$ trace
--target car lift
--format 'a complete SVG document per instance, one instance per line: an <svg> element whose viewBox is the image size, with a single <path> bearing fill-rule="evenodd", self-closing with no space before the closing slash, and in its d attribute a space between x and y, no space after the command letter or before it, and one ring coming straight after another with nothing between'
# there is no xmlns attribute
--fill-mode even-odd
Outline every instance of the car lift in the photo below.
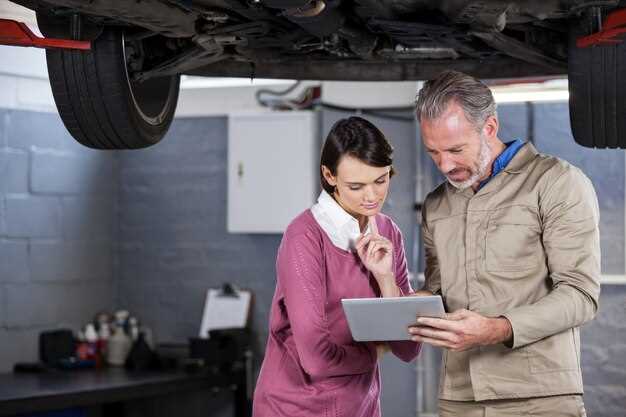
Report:
<svg viewBox="0 0 626 417"><path fill-rule="evenodd" d="M91 42L87 41L69 40L65 39L45 38L37 36L23 23L12 20L4 19L0 19L0 45L6 45L28 47L33 47L49 49L64 49L87 50L91 50Z"/></svg>
<svg viewBox="0 0 626 417"><path fill-rule="evenodd" d="M603 45L610 45L622 43L622 39L619 39L620 35L626 34L626 8L609 13L605 20L599 32L586 36L578 38L575 45L580 48L585 48L590 46Z"/></svg>

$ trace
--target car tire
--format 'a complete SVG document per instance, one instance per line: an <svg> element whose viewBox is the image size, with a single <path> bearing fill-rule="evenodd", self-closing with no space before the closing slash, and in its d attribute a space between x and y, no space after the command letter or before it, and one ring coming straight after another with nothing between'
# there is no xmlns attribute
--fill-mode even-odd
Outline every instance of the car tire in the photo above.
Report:
<svg viewBox="0 0 626 417"><path fill-rule="evenodd" d="M576 38L589 35L594 31L590 18L586 17L572 24L570 30L568 67L570 120L573 135L576 142L583 146L593 148L626 148L626 83L622 82L626 74L626 43L621 43L610 45L602 45L580 48L576 47Z"/></svg>
<svg viewBox="0 0 626 417"><path fill-rule="evenodd" d="M78 142L88 147L98 149L133 149L144 148L155 144L161 140L167 131L173 119L179 93L180 75L175 75L149 79L141 84L130 80L126 65L124 33L120 28L105 28L98 38L94 40L90 51L46 50L48 70L51 87L58 111L67 129Z"/></svg>

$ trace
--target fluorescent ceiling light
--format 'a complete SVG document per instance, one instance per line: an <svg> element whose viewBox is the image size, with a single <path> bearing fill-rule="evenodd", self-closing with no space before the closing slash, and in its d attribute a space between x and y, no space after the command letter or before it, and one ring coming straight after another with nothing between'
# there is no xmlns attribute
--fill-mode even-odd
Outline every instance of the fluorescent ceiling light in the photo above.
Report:
<svg viewBox="0 0 626 417"><path fill-rule="evenodd" d="M497 103L541 102L552 101L567 101L569 98L568 83L566 78L554 79L538 83L525 83L496 86L491 87L494 98Z"/></svg>
<svg viewBox="0 0 626 417"><path fill-rule="evenodd" d="M540 102L553 101L567 101L569 97L569 93L567 87L567 80L563 79L559 79L533 84L519 84L491 87L496 103ZM234 87L257 87L264 86L281 85L285 86L294 84L295 80L277 79L261 79L239 78L213 77L190 76L184 75L181 78L181 89L200 89ZM344 83L338 82L339 86ZM413 105L410 102L407 106Z"/></svg>
<svg viewBox="0 0 626 417"><path fill-rule="evenodd" d="M531 102L562 101L568 101L569 97L569 93L568 90L544 90L542 91L506 91L498 92L494 91L493 93L496 103L508 103Z"/></svg>
<svg viewBox="0 0 626 417"><path fill-rule="evenodd" d="M231 78L211 77L188 76L184 75L181 78L181 89L197 89L212 88L235 87L254 87L272 85L289 85L294 83L294 80L272 79Z"/></svg>

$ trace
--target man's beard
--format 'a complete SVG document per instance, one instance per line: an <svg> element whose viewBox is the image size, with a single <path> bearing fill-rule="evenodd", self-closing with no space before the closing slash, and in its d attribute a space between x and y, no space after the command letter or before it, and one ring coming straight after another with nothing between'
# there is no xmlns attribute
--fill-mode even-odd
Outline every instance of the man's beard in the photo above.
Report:
<svg viewBox="0 0 626 417"><path fill-rule="evenodd" d="M470 187L484 176L488 169L491 158L491 150L485 136L481 135L480 141L481 140L478 158L478 160L474 168L471 172L470 178L464 181L458 182L447 178L451 185L460 190L464 190Z"/></svg>

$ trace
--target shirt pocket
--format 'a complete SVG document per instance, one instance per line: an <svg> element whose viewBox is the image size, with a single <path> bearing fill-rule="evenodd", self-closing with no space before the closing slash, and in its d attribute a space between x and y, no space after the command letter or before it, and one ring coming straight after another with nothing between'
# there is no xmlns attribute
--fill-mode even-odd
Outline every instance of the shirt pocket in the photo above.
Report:
<svg viewBox="0 0 626 417"><path fill-rule="evenodd" d="M523 206L511 206L495 210L489 215L485 240L485 254L486 270L490 272L506 272L510 273L523 272L536 269L545 263L540 224L537 213L529 207ZM516 274L506 274L512 278L517 278Z"/></svg>

